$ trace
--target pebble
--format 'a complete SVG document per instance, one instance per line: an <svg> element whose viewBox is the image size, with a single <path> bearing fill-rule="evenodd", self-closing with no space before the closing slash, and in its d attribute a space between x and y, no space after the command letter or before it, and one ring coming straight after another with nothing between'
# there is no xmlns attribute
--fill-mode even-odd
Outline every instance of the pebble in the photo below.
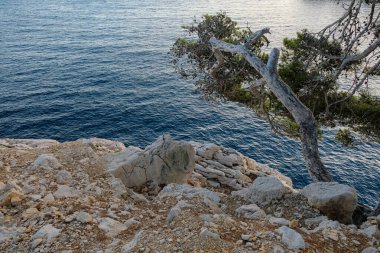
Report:
<svg viewBox="0 0 380 253"><path fill-rule="evenodd" d="M242 240L245 241L249 241L250 239L250 235L246 234L242 234L241 237Z"/></svg>
<svg viewBox="0 0 380 253"><path fill-rule="evenodd" d="M372 247L367 247L369 248L365 248L361 253L378 253L379 252L376 248Z"/></svg>
<svg viewBox="0 0 380 253"><path fill-rule="evenodd" d="M202 239L213 238L211 239L219 240L220 238L219 234L212 232L206 228L202 227L204 228L201 228L200 237Z"/></svg>
<svg viewBox="0 0 380 253"><path fill-rule="evenodd" d="M71 172L69 172L65 170L61 170L57 173L56 178L56 180L58 184L63 184L61 185L68 184L69 184L72 179L72 177L70 173Z"/></svg>
<svg viewBox="0 0 380 253"><path fill-rule="evenodd" d="M32 237L32 240L39 239L46 239L49 241L56 237L60 235L61 230L56 228L52 225L51 224L47 224L39 229Z"/></svg>
<svg viewBox="0 0 380 253"><path fill-rule="evenodd" d="M89 213L82 211L81 212L80 211L76 217L76 221L77 220L82 223L88 223L92 221L93 220L92 216Z"/></svg>

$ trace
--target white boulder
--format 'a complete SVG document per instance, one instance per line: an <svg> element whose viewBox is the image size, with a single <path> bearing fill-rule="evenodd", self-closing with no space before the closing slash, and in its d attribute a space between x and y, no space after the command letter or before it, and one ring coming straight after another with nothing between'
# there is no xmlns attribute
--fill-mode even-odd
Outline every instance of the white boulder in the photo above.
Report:
<svg viewBox="0 0 380 253"><path fill-rule="evenodd" d="M245 193L244 198L252 203L269 204L272 200L277 199L281 199L285 194L293 192L291 191L293 190L277 178L270 176L264 177L258 177L248 188Z"/></svg>
<svg viewBox="0 0 380 253"><path fill-rule="evenodd" d="M305 247L305 242L303 238L299 233L289 227L283 226L276 230L279 234L283 235L282 236L282 242L286 244L290 249L304 249Z"/></svg>
<svg viewBox="0 0 380 253"><path fill-rule="evenodd" d="M325 214L331 219L337 220L343 223L352 223L352 216L355 209L357 205L357 194L355 189L349 186L341 184L334 182L319 182L310 184L303 188L302 193L308 199L308 203L313 207L316 208Z"/></svg>
<svg viewBox="0 0 380 253"><path fill-rule="evenodd" d="M124 152L108 155L105 159L107 170L116 177L121 179L124 184L128 187L133 187L140 186L148 182L153 185L157 186L162 184L177 183L186 183L194 169L195 163L195 152L192 146L188 143L175 141L168 135L160 136L157 141L147 147L144 151L134 147L128 147Z"/></svg>

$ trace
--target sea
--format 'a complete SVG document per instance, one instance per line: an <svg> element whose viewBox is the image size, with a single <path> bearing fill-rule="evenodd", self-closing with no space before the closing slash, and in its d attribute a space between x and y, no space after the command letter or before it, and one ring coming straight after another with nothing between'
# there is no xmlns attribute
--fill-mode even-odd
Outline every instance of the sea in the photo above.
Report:
<svg viewBox="0 0 380 253"><path fill-rule="evenodd" d="M191 140L214 143L238 150L243 154L282 172L293 179L295 187L300 188L311 182L303 159L299 141L274 134L267 122L260 119L252 111L237 103L205 100L194 84L194 80L181 78L175 71L168 52L177 38L187 34L180 26L189 24L203 15L224 11L242 26L249 26L253 30L267 27L271 28L269 49L273 47L281 47L283 38L296 36L296 32L305 29L316 32L343 14L342 1L316 0L164 0L0 0L0 138L49 138L64 141L95 137L117 140L129 145L144 147L166 133L179 140ZM350 185L357 189L361 203L374 207L380 200L380 144L365 140L352 147L344 147L334 139L335 129L323 129L323 138L320 143L321 157L336 181Z"/></svg>

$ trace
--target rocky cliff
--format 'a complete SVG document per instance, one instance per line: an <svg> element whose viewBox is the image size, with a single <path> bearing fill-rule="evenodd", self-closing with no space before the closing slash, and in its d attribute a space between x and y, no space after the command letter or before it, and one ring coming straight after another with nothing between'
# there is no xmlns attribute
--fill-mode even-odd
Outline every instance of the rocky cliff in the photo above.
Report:
<svg viewBox="0 0 380 253"><path fill-rule="evenodd" d="M380 217L368 217L367 221L359 226L352 224L352 216L357 204L356 189L335 183L317 183L309 185L302 189L294 189L288 177L233 150L208 143L188 142L178 142L165 135L144 149L136 147L126 147L121 143L109 140L94 138L62 143L52 140L30 140L0 139L0 252L208 252L378 252L380 235L379 229Z"/></svg>

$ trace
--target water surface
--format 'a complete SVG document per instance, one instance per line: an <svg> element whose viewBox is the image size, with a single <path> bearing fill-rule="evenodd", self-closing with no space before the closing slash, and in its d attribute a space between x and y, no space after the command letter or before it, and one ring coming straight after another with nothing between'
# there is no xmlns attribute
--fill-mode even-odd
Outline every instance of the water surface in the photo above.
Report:
<svg viewBox="0 0 380 253"><path fill-rule="evenodd" d="M208 141L236 149L260 162L265 163L292 177L296 186L300 188L310 181L300 153L300 144L296 141L274 135L266 122L259 119L248 109L232 103L209 103L201 99L191 80L182 80L174 72L168 53L170 47L177 37L185 35L180 26L191 22L194 16L199 17L203 14L224 10L242 25L248 24L253 27L261 28L267 26L271 27L271 46L281 46L282 37L291 36L305 27L315 32L332 21L342 13L341 8L332 1L292 0L234 0L230 1L214 0L181 1L177 0L130 0L1 0L0 8L0 138L52 138L62 141L95 136L119 140L128 145L145 146L164 133L171 133L176 139ZM342 148L333 138L333 131L325 129L321 149L322 158L337 180L351 185L358 189L363 202L372 206L379 201L380 183L380 144L369 143L351 148Z"/></svg>

